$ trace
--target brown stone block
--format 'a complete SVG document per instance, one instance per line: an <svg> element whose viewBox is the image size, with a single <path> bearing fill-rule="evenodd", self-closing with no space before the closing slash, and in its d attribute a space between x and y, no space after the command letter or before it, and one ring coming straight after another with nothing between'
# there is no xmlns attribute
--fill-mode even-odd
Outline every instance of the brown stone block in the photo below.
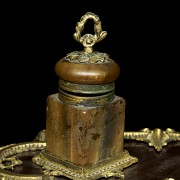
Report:
<svg viewBox="0 0 180 180"><path fill-rule="evenodd" d="M109 157L119 155L123 150L123 142L125 111L125 102L123 98L116 96L114 100L108 104L101 106L92 107L76 106L71 105L64 103L58 99L58 94L52 94L47 99L46 127L47 139L46 152L56 156L62 160L68 161L74 164L82 166L89 165L96 163Z"/></svg>

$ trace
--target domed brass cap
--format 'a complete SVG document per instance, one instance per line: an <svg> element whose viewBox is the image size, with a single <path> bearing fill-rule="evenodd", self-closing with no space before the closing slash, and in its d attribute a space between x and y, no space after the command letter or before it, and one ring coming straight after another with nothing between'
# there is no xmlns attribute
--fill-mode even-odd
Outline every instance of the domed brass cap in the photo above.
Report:
<svg viewBox="0 0 180 180"><path fill-rule="evenodd" d="M116 80L118 77L120 73L120 69L117 63L113 60L109 59L107 54L103 53L94 52L89 55L90 54L85 54L77 52L73 52L75 53L71 53L64 58L58 61L55 67L55 71L58 77L63 80L74 83L83 84L93 84L91 85L98 84L103 84L110 83ZM87 62L82 62L80 61L87 56L89 56ZM106 62L101 56L106 56ZM102 61L96 61L101 58L100 57L102 58ZM94 58L93 62L91 62L91 58L92 59ZM73 59L76 58L76 60Z"/></svg>
<svg viewBox="0 0 180 180"><path fill-rule="evenodd" d="M59 91L60 89L59 98L63 101L73 104L75 103L80 104L87 104L91 105L94 104L101 105L114 99L115 80L119 77L120 73L120 68L116 62L111 59L108 54L96 51L93 51L93 45L97 42L101 41L107 35L107 31L102 31L101 26L101 22L98 16L93 13L89 12L82 16L79 23L77 23L76 30L74 34L74 38L80 43L84 46L84 51L74 51L68 54L63 58L58 61L55 66L55 71L60 80L59 81ZM90 34L86 34L81 37L81 32L84 28L84 25L88 19L94 19L94 29L95 33L94 35Z"/></svg>

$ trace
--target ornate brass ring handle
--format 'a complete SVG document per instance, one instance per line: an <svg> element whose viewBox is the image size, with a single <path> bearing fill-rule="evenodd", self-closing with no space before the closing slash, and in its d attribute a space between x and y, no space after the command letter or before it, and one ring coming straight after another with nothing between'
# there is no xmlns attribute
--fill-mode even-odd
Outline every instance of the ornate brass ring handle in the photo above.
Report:
<svg viewBox="0 0 180 180"><path fill-rule="evenodd" d="M84 47L84 51L87 53L92 53L93 51L93 50L92 46L96 43L102 40L106 37L107 33L106 31L102 31L101 22L98 16L91 12L87 12L84 16L82 16L80 20L77 24L76 27L76 31L73 35L75 40L82 44ZM86 22L88 19L93 19L94 21L94 30L95 34L94 35L90 34L86 34L82 36L81 37L81 33L84 28L84 26Z"/></svg>

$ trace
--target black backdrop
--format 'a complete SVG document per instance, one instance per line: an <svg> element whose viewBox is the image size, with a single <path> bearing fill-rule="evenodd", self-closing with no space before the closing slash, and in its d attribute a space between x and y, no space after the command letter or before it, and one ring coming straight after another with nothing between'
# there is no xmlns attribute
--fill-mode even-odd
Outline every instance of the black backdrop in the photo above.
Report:
<svg viewBox="0 0 180 180"><path fill-rule="evenodd" d="M0 141L0 145L25 141L31 141L39 131L45 128L45 119L46 99L48 95L58 92L58 79L54 71L54 67L56 62L70 52L76 50L82 50L82 46L72 38L76 24L85 13L89 11L93 12L99 16L102 23L102 29L107 31L108 35L104 40L95 45L95 50L108 53L112 59L118 63L121 69L121 74L116 83L116 95L126 98L126 117L125 130L139 130L146 127L151 129L158 128L165 129L169 127L179 131L180 129L178 125L180 117L179 112L179 74L179 24L177 4L161 3L141 3L117 1L74 1L72 2L67 0L56 3L44 2L40 4L29 2L14 3L1 4L2 11L1 20L1 99ZM89 32L93 33L93 25L91 21L88 21L83 33Z"/></svg>

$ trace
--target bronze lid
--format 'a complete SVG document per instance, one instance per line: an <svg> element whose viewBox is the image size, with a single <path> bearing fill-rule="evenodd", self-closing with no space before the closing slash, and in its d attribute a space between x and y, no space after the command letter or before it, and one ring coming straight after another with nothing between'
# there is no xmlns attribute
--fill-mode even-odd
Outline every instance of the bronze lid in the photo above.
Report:
<svg viewBox="0 0 180 180"><path fill-rule="evenodd" d="M92 54L85 54L77 52L74 52L69 54L64 58L57 62L55 69L56 73L60 79L62 79L66 81L81 84L104 84L109 83L115 81L118 77L120 73L120 69L116 62L110 59L107 60L107 62L94 62L96 63L89 61L85 62L78 62L74 61L75 57L76 57L78 61L79 61L84 57L89 56L89 60L91 60L91 57L95 56L95 54L96 53L98 58L101 54L97 52L96 52L90 53ZM98 60L96 57L94 61ZM103 52L102 55L104 54Z"/></svg>
<svg viewBox="0 0 180 180"><path fill-rule="evenodd" d="M114 98L114 90L115 86L114 81L118 78L120 73L120 69L117 63L110 58L108 54L101 52L93 51L93 45L106 37L107 33L106 31L102 31L101 22L98 16L91 12L87 12L84 16L81 17L80 22L78 22L76 27L76 31L73 36L74 36L75 40L82 44L84 47L84 51L74 51L68 54L63 58L58 61L55 66L55 71L60 80L59 79L60 98L64 97L69 101L67 97L69 93L80 93L80 97L83 94L96 94L97 98L101 96L104 97L110 95L108 96L112 98L103 98L108 100L108 102ZM81 33L84 28L85 23L89 19L94 19L94 29L95 33L94 35L90 34L86 34L81 37ZM73 99L72 97L77 96L77 94L71 94L71 97L68 98ZM88 99L88 97L83 97L83 103L84 99Z"/></svg>
<svg viewBox="0 0 180 180"><path fill-rule="evenodd" d="M65 57L58 61L55 67L55 71L57 75L59 78L69 82L81 84L102 84L109 83L115 81L118 77L120 73L120 69L117 63L111 59L110 58L108 54L96 51L95 50L94 52L92 47L95 43L100 41L106 37L107 33L106 31L102 31L101 27L101 23L98 16L90 12L88 12L81 18L80 22L78 22L76 27L76 31L74 34L74 38L84 46L84 51L75 51L68 54ZM89 19L93 19L95 23L94 27L95 33L95 35L89 34L85 34L85 35L81 37L81 31L83 30L85 22Z"/></svg>

